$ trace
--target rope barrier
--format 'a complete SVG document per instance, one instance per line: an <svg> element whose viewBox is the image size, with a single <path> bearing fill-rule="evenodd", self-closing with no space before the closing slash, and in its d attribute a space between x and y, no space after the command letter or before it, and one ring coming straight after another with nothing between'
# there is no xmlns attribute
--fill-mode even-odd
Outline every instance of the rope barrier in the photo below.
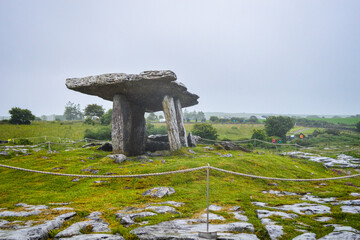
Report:
<svg viewBox="0 0 360 240"><path fill-rule="evenodd" d="M127 175L93 175L73 174L58 173L52 172L42 171L38 170L34 170L17 167L6 165L0 164L0 167L23 171L36 173L48 175L63 176L71 177L88 178L127 178L146 177L155 176L166 175L196 171L209 168L206 166L188 169L172 171L156 173L143 174Z"/></svg>
<svg viewBox="0 0 360 240"><path fill-rule="evenodd" d="M309 179L292 179L282 178L270 177L260 176L242 173L226 170L219 168L213 167L209 165L200 167L187 169L156 173L143 174L127 175L93 175L71 174L59 173L43 171L27 169L23 168L0 164L0 167L23 171L36 173L49 175L62 176L72 177L87 178L128 178L145 177L165 175L190 172L197 171L205 169L211 169L229 174L247 177L258 179L274 180L283 181L293 181L297 182L312 181L325 181L352 178L360 176L360 174L345 176L329 178Z"/></svg>

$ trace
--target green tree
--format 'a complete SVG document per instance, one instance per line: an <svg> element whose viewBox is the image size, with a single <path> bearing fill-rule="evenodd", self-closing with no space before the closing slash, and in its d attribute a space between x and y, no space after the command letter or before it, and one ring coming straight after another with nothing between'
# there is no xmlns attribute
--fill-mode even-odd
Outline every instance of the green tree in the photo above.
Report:
<svg viewBox="0 0 360 240"><path fill-rule="evenodd" d="M216 116L211 116L210 119L211 122L218 122L219 120L220 119Z"/></svg>
<svg viewBox="0 0 360 240"><path fill-rule="evenodd" d="M267 137L266 131L263 129L253 129L253 133L251 139L265 140L263 141L265 141Z"/></svg>
<svg viewBox="0 0 360 240"><path fill-rule="evenodd" d="M192 132L193 134L201 137L207 139L216 140L218 136L217 131L211 124L205 123L198 123L193 125Z"/></svg>
<svg viewBox="0 0 360 240"><path fill-rule="evenodd" d="M359 133L360 131L360 121L356 124L356 128Z"/></svg>
<svg viewBox="0 0 360 240"><path fill-rule="evenodd" d="M152 112L151 112L146 119L147 121L152 122L158 121L158 117Z"/></svg>
<svg viewBox="0 0 360 240"><path fill-rule="evenodd" d="M76 104L69 101L65 106L64 116L66 120L81 120L83 117L83 115L80 109L80 105L78 103L76 106Z"/></svg>
<svg viewBox="0 0 360 240"><path fill-rule="evenodd" d="M277 116L272 116L268 118L267 118L265 122L265 130L268 136L277 136L282 138L284 142L285 140L286 142L286 134L290 129L294 127L294 120L289 117L280 116L276 117Z"/></svg>
<svg viewBox="0 0 360 240"><path fill-rule="evenodd" d="M8 111L11 115L11 117L9 121L10 124L24 124L28 125L31 124L31 121L36 119L35 118L35 117L30 110L26 109L22 109L17 107L15 107Z"/></svg>
<svg viewBox="0 0 360 240"><path fill-rule="evenodd" d="M96 116L100 118L104 113L104 110L102 106L95 104L90 104L86 106L85 111L85 116L91 117Z"/></svg>
<svg viewBox="0 0 360 240"><path fill-rule="evenodd" d="M253 123L257 123L258 122L258 118L255 116L250 116L249 120L248 121L248 122Z"/></svg>
<svg viewBox="0 0 360 240"><path fill-rule="evenodd" d="M112 120L112 109L109 109L106 113L101 116L100 121L101 125L107 125L111 124Z"/></svg>

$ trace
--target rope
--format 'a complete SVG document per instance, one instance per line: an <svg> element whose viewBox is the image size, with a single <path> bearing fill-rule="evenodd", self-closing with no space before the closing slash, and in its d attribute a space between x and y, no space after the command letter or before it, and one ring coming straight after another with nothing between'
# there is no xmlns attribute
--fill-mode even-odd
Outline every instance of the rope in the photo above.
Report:
<svg viewBox="0 0 360 240"><path fill-rule="evenodd" d="M172 171L156 173L143 174L129 175L91 175L73 174L69 174L49 172L22 168L11 166L0 164L0 168L1 167L18 170L49 175L64 176L70 177L89 178L127 178L146 177L155 176L166 175L196 171L206 169L211 169L222 172L235 175L248 177L258 179L276 180L281 181L293 181L297 182L312 181L325 181L352 178L360 176L360 174L338 177L329 178L311 179L291 179L259 176L225 170L220 168L212 167L210 165L194 168L189 169Z"/></svg>
<svg viewBox="0 0 360 240"><path fill-rule="evenodd" d="M222 172L231 174L236 175L254 178L259 179L275 180L284 181L293 181L297 182L310 181L320 181L337 180L341 179L352 178L360 176L360 174L351 175L347 176L337 177L329 178L311 179L293 179L279 178L271 177L259 176L248 174L240 173L222 169L214 167L210 167L210 169L216 170Z"/></svg>
<svg viewBox="0 0 360 240"><path fill-rule="evenodd" d="M196 171L209 168L206 166L200 167L182 170L170 171L166 172L154 173L145 174L125 175L92 175L72 174L59 173L43 171L35 170L28 169L11 166L0 164L0 168L1 167L12 169L29 172L44 174L48 175L63 176L71 177L88 178L127 178L146 177L155 176L166 175Z"/></svg>
<svg viewBox="0 0 360 240"><path fill-rule="evenodd" d="M213 140L209 139L201 138L201 140L202 140L218 143L224 142L241 143L256 141L271 145L286 146L293 146L297 147L304 148L304 147L297 144L290 144L280 143L282 144L278 143L270 143L262 140L256 139L245 140L237 141L228 140L224 141Z"/></svg>

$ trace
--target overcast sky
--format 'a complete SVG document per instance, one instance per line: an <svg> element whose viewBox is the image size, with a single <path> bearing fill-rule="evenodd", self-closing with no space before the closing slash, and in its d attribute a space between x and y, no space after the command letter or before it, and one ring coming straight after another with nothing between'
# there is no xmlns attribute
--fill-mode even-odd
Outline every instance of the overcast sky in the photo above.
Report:
<svg viewBox="0 0 360 240"><path fill-rule="evenodd" d="M203 111L294 114L360 114L360 0L310 1L237 0L203 1L192 0L140 1L72 1L33 1L1 0L0 5L0 116L6 116L11 107L29 108L36 116L63 113L65 104L69 101L80 104L82 109L88 104L95 103L102 105L107 109L112 107L112 102L66 89L65 78L82 77L107 73L139 73L145 70L171 70L175 72L179 81L185 84L189 91L200 95L199 105L190 109Z"/></svg>

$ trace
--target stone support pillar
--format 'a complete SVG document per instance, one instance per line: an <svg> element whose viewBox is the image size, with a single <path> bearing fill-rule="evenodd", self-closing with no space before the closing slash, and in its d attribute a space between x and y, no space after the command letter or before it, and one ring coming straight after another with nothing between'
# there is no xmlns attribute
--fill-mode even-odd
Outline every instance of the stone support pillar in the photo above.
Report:
<svg viewBox="0 0 360 240"><path fill-rule="evenodd" d="M144 110L140 107L129 102L125 96L120 94L115 94L113 98L112 126L112 137L113 153L121 153L130 156L139 155L144 153L146 136L145 131L145 127Z"/></svg>
<svg viewBox="0 0 360 240"><path fill-rule="evenodd" d="M183 115L181 103L179 99L176 99L175 101L175 105L176 117L178 126L180 141L182 146L188 147L188 144L186 132L184 125L183 119Z"/></svg>
<svg viewBox="0 0 360 240"><path fill-rule="evenodd" d="M162 103L165 117L167 125L168 136L170 148L170 151L175 151L181 149L181 145L177 120L175 106L173 97L165 95L163 100Z"/></svg>

